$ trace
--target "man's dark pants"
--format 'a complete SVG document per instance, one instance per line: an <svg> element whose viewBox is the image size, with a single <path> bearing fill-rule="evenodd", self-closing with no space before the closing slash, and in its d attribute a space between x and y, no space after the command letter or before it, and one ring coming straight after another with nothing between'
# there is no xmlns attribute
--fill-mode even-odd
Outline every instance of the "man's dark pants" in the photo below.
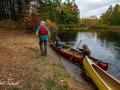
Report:
<svg viewBox="0 0 120 90"><path fill-rule="evenodd" d="M42 56L43 54L47 55L47 45L48 39L46 38L44 39L39 39L39 43L40 49Z"/></svg>

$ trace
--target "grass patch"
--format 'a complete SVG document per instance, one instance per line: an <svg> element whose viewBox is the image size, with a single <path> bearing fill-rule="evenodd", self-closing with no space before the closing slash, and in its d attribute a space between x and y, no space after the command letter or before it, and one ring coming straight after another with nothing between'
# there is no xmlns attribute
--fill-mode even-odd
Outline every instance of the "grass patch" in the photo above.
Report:
<svg viewBox="0 0 120 90"><path fill-rule="evenodd" d="M67 72L63 72L60 65L59 64L55 64L55 63L51 66L53 66L53 70L54 74L55 77L59 77L63 79L70 76L69 75Z"/></svg>
<svg viewBox="0 0 120 90"><path fill-rule="evenodd" d="M49 78L45 80L46 86L47 84L47 89L50 90L55 90L56 82L55 84L54 80L49 77Z"/></svg>
<svg viewBox="0 0 120 90"><path fill-rule="evenodd" d="M38 55L37 57L36 55L36 59L39 59Z"/></svg>
<svg viewBox="0 0 120 90"><path fill-rule="evenodd" d="M45 60L42 64L44 65L48 65L48 60Z"/></svg>
<svg viewBox="0 0 120 90"><path fill-rule="evenodd" d="M25 85L29 88L31 88L32 87L30 83L29 82Z"/></svg>
<svg viewBox="0 0 120 90"><path fill-rule="evenodd" d="M13 89L11 90L20 90L19 87L13 87Z"/></svg>
<svg viewBox="0 0 120 90"><path fill-rule="evenodd" d="M59 90L68 90L68 85L66 81L63 82L58 84L57 87Z"/></svg>
<svg viewBox="0 0 120 90"><path fill-rule="evenodd" d="M63 67L62 69L61 65L54 63L52 65L53 75L53 79L49 78L45 81L47 81L47 84L48 90L68 90L68 84L66 78L70 77L69 76L69 74L63 70Z"/></svg>
<svg viewBox="0 0 120 90"><path fill-rule="evenodd" d="M34 49L34 51L38 52L38 49Z"/></svg>
<svg viewBox="0 0 120 90"><path fill-rule="evenodd" d="M46 86L47 84L47 89L50 90L68 90L68 85L66 81L64 82L58 82L49 77L49 78L45 80Z"/></svg>
<svg viewBox="0 0 120 90"><path fill-rule="evenodd" d="M31 58L34 59L34 57Z"/></svg>
<svg viewBox="0 0 120 90"><path fill-rule="evenodd" d="M34 67L33 70L37 72L39 71L39 68L38 67Z"/></svg>

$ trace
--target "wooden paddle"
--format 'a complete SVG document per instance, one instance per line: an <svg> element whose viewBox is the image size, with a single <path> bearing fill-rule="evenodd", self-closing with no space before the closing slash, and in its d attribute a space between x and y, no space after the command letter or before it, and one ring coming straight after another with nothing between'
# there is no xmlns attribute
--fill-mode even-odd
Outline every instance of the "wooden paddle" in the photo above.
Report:
<svg viewBox="0 0 120 90"><path fill-rule="evenodd" d="M70 62L73 58L73 57L76 53L77 52L73 53L73 54L70 59ZM82 40L81 39L77 47L76 46L76 50L77 50Z"/></svg>

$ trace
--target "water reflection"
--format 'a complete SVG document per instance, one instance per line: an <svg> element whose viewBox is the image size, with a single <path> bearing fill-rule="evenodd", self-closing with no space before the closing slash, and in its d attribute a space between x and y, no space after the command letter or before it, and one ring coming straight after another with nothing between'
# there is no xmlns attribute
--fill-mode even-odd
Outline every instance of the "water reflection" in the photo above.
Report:
<svg viewBox="0 0 120 90"><path fill-rule="evenodd" d="M108 42L114 42L118 44L120 44L119 40L120 42L120 32L110 31L98 31L98 38L100 38L102 40L106 40Z"/></svg>
<svg viewBox="0 0 120 90"><path fill-rule="evenodd" d="M120 32L109 31L105 31L101 30L102 31L90 32L78 32L72 31L74 32L70 31L69 33L64 31L64 34L63 32L59 34L60 38L62 38L63 41L66 41L67 45L71 46L72 48L76 48L78 44L80 41L81 40L82 40L81 45L80 44L79 48L82 48L82 46L84 43L88 45L90 48L92 52L91 56L95 57L96 58L105 62L108 62L109 64L109 69L106 71L109 73L113 76L119 80L120 80L120 73L119 75L120 71Z"/></svg>
<svg viewBox="0 0 120 90"><path fill-rule="evenodd" d="M102 42L102 44L106 44L104 43L107 42L106 45L107 47L110 43L111 47L113 47L115 51L116 52L115 57L116 58L120 59L120 32L108 31L110 32L106 31L99 31L98 34L98 39L99 37Z"/></svg>
<svg viewBox="0 0 120 90"><path fill-rule="evenodd" d="M77 31L73 30L75 31L71 30L66 30L68 31L63 31L59 32L59 36L62 41L67 41L65 42L71 41L75 41L76 35L77 35Z"/></svg>

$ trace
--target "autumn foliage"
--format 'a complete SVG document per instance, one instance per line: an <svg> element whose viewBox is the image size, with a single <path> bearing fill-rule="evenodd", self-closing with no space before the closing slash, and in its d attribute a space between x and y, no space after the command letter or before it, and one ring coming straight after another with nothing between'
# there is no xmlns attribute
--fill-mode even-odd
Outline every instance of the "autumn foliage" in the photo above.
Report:
<svg viewBox="0 0 120 90"><path fill-rule="evenodd" d="M23 26L24 24L26 28L33 30L35 30L35 29L40 23L40 18L36 16L37 17L30 16L32 17L28 17L28 19L24 19L23 22Z"/></svg>
<svg viewBox="0 0 120 90"><path fill-rule="evenodd" d="M51 36L51 40L55 40L56 35L58 35L58 25L57 27L56 23L52 22L51 20L47 19L45 22L47 27L48 26L50 28Z"/></svg>
<svg viewBox="0 0 120 90"><path fill-rule="evenodd" d="M58 31L58 27L57 27L56 23L51 22L48 18L46 21L45 21L47 26L50 28L52 34L53 33Z"/></svg>

